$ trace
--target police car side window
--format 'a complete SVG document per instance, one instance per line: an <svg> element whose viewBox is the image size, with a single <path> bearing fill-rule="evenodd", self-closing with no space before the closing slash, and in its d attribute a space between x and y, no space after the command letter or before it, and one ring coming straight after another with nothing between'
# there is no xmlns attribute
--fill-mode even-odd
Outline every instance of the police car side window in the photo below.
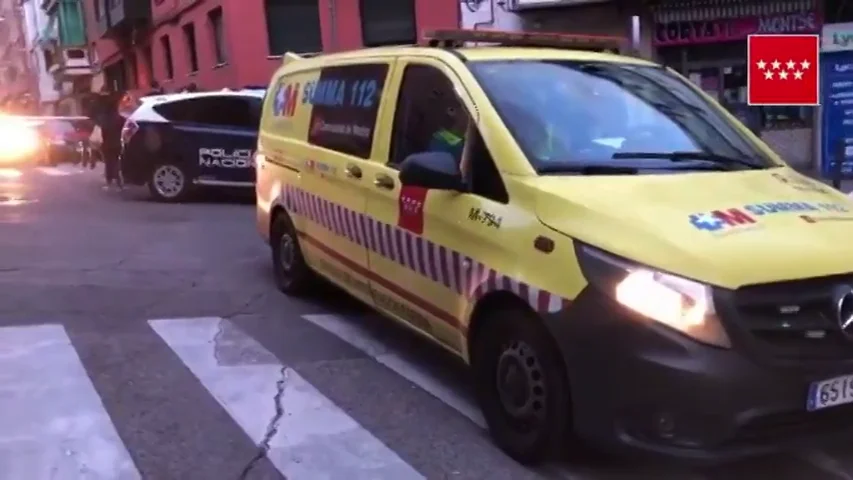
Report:
<svg viewBox="0 0 853 480"><path fill-rule="evenodd" d="M196 110L194 100L189 99L177 101L167 102L153 106L153 110L163 117L172 122L197 122L199 116Z"/></svg>
<svg viewBox="0 0 853 480"><path fill-rule="evenodd" d="M389 68L388 64L358 64L323 68L317 80L309 82L303 87L299 101L304 104L312 105L308 140L311 144L334 151L366 159L370 158L377 116Z"/></svg>
<svg viewBox="0 0 853 480"><path fill-rule="evenodd" d="M196 107L199 118L198 123L202 123L215 126L224 127L230 127L250 129L256 129L258 124L253 118L250 103L244 98L236 96L211 96L200 98L195 100L197 103Z"/></svg>

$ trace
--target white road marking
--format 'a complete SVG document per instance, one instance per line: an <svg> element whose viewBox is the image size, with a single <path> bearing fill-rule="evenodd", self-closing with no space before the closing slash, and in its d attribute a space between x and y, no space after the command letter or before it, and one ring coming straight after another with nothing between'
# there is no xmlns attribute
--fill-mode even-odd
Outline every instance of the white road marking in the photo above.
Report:
<svg viewBox="0 0 853 480"><path fill-rule="evenodd" d="M275 467L287 478L375 480L384 479L392 480L425 479L417 471L318 391L295 371L281 364L276 357L224 318L196 318L152 320L149 324L253 441L261 447L269 446L267 456Z"/></svg>
<svg viewBox="0 0 853 480"><path fill-rule="evenodd" d="M302 318L339 338L422 389L455 410L481 428L486 429L485 420L474 398L467 394L462 393L463 389L440 378L419 364L408 360L398 349L376 339L369 330L359 324L338 315L326 314L316 314L312 315L303 315ZM549 477L573 480L581 480L585 476L558 465L544 465L535 470L540 473Z"/></svg>
<svg viewBox="0 0 853 480"><path fill-rule="evenodd" d="M114 426L63 327L59 325L0 328L0 470L2 478L12 480L32 480L65 478L135 480L141 477Z"/></svg>

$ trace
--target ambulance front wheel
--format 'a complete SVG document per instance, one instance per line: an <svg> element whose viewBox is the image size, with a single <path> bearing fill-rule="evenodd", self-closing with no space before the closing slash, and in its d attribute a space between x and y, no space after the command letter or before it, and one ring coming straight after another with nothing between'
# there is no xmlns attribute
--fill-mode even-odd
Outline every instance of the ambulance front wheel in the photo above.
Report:
<svg viewBox="0 0 853 480"><path fill-rule="evenodd" d="M281 210L273 219L270 234L270 240L274 277L277 288L284 293L293 295L305 293L315 279L313 273L307 265L302 254L297 232L288 214Z"/></svg>
<svg viewBox="0 0 853 480"><path fill-rule="evenodd" d="M568 441L571 408L568 379L560 352L551 337L534 313L522 307L502 307L486 313L485 323L472 346L472 365L479 402L491 434L499 447L518 462L529 466L552 458Z"/></svg>

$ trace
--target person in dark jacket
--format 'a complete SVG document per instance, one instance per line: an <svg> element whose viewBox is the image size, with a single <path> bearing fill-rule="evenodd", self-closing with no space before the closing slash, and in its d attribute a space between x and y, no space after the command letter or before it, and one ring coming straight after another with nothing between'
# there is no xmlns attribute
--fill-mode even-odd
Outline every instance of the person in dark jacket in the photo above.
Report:
<svg viewBox="0 0 853 480"><path fill-rule="evenodd" d="M122 188L119 169L119 157L121 153L121 132L125 120L119 113L119 103L123 95L119 92L115 92L106 87L100 93L95 110L93 119L101 130L103 141L101 149L104 163L105 183L104 189Z"/></svg>

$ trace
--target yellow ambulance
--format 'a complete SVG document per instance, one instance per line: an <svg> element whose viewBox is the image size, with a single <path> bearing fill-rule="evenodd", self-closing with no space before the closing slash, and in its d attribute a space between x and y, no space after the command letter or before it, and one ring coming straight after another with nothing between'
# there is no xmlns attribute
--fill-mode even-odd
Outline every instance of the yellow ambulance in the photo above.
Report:
<svg viewBox="0 0 853 480"><path fill-rule="evenodd" d="M441 30L421 46L385 47L310 57L287 54L267 90L257 149L257 229L270 246L277 287L289 295L306 291L318 277L330 281L389 317L468 361L484 415L495 442L517 461L535 464L579 438L587 443L692 459L726 459L785 447L851 427L853 410L853 205L843 194L796 172L723 108L675 71L622 52L620 38Z"/></svg>

